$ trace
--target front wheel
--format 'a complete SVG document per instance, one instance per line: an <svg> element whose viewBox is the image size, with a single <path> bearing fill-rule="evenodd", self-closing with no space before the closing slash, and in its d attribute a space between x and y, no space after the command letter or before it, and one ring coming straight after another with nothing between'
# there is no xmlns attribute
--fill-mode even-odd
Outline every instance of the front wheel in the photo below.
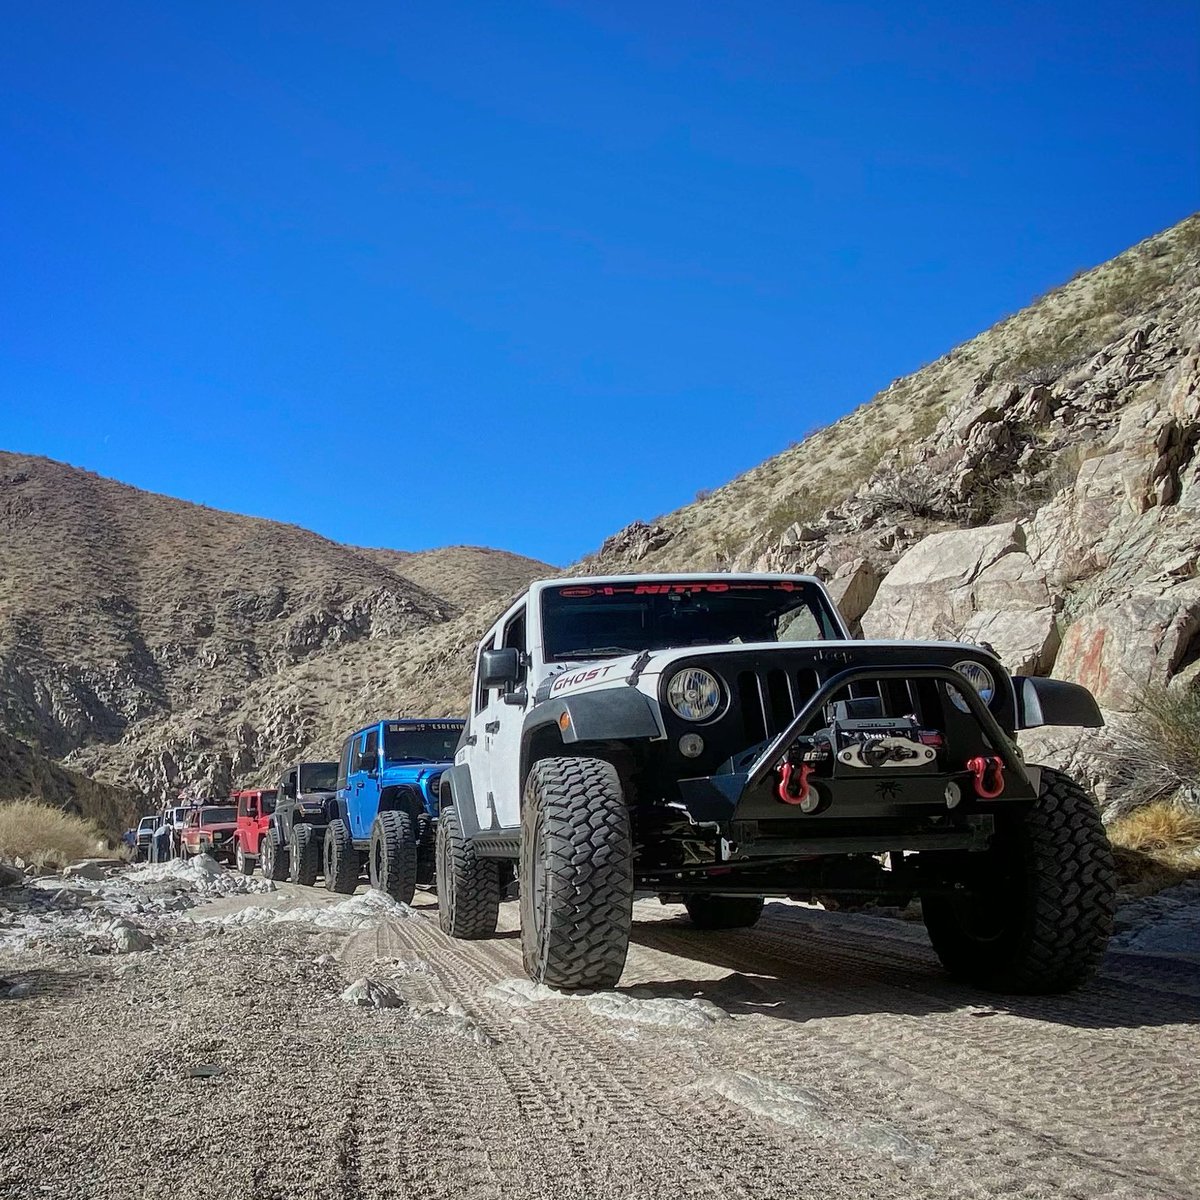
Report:
<svg viewBox="0 0 1200 1200"><path fill-rule="evenodd" d="M1111 933L1116 895L1116 873L1111 849L1096 805L1086 791L1067 776L1043 767L1040 796L1024 817L1000 826L988 852L956 856L956 875L963 886L960 894L931 894L921 896L924 920L935 952L950 974L978 986L1003 992L1041 994L1069 991L1087 981L1095 973Z"/></svg>
<svg viewBox="0 0 1200 1200"><path fill-rule="evenodd" d="M264 878L276 882L281 882L288 878L288 856L286 848L283 844L278 827L272 824L267 830L260 844L261 871Z"/></svg>
<svg viewBox="0 0 1200 1200"><path fill-rule="evenodd" d="M601 988L616 985L625 964L632 921L633 873L630 822L620 777L612 764L599 759L562 757L542 760L534 764L525 787L520 850L521 935L524 969L534 981L559 989Z"/></svg>
<svg viewBox="0 0 1200 1200"><path fill-rule="evenodd" d="M248 876L253 874L254 867L253 863L246 854L243 844L239 839L236 846L235 861L237 870L243 875Z"/></svg>
<svg viewBox="0 0 1200 1200"><path fill-rule="evenodd" d="M369 879L372 887L389 895L401 903L410 904L414 897L417 879L418 849L416 826L409 813L397 810L379 812L372 825L369 853Z"/></svg>
<svg viewBox="0 0 1200 1200"><path fill-rule="evenodd" d="M436 837L436 859L439 927L449 936L461 939L478 939L494 936L497 927L500 901L499 863L495 860L482 859L477 856L470 841L463 832L457 811L452 807L446 807L439 818Z"/></svg>
<svg viewBox="0 0 1200 1200"><path fill-rule="evenodd" d="M314 885L321 868L321 844L312 825L307 823L294 823L290 833L288 847L288 877L290 881L299 885L310 887Z"/></svg>
<svg viewBox="0 0 1200 1200"><path fill-rule="evenodd" d="M685 895L684 903L693 925L702 930L727 930L752 927L760 919L764 906L764 897L706 894Z"/></svg>
<svg viewBox="0 0 1200 1200"><path fill-rule="evenodd" d="M323 862L325 887L332 892L347 894L353 893L357 887L359 875L358 853L353 846L347 823L339 818L332 821L328 825L324 842Z"/></svg>

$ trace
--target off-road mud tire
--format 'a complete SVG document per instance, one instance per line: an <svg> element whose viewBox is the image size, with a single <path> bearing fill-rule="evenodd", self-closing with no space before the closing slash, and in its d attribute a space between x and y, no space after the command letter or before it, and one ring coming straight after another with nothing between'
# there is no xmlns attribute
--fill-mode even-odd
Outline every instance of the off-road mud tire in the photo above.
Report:
<svg viewBox="0 0 1200 1200"><path fill-rule="evenodd" d="M1000 825L992 848L985 853L963 856L964 881L975 895L952 896L931 894L922 897L922 913L935 953L953 976L980 987L1009 993L1044 994L1068 991L1087 981L1095 973L1111 933L1116 894L1116 876L1112 852L1096 805L1086 791L1066 775L1043 767L1040 797L1023 819Z"/></svg>
<svg viewBox="0 0 1200 1200"><path fill-rule="evenodd" d="M613 764L594 758L555 757L537 761L530 772L524 794L520 854L521 936L524 966L531 979L551 987L569 990L615 986L621 974L627 954L632 920L633 858L629 817L620 776Z"/></svg>
<svg viewBox="0 0 1200 1200"><path fill-rule="evenodd" d="M289 860L286 846L282 842L278 827L272 824L266 832L260 844L260 870L263 877L276 882L282 882L288 878L289 868Z"/></svg>
<svg viewBox="0 0 1200 1200"><path fill-rule="evenodd" d="M728 930L751 927L757 923L763 911L764 901L763 897L703 894L698 893L684 897L684 903L692 923L696 928L704 930Z"/></svg>
<svg viewBox="0 0 1200 1200"><path fill-rule="evenodd" d="M235 863L238 871L242 874L246 876L252 875L254 870L254 862L245 852L244 846L240 838L237 842L235 856Z"/></svg>
<svg viewBox="0 0 1200 1200"><path fill-rule="evenodd" d="M464 835L458 815L453 807L443 809L438 821L436 840L438 910L439 925L443 932L456 939L478 939L492 937L497 929L500 900L500 862L477 857L469 839Z"/></svg>
<svg viewBox="0 0 1200 1200"><path fill-rule="evenodd" d="M417 818L417 833L418 851L416 880L418 887L436 888L436 824L427 812L422 811Z"/></svg>
<svg viewBox="0 0 1200 1200"><path fill-rule="evenodd" d="M349 829L344 820L338 818L329 823L324 841L323 858L324 879L325 887L332 892L351 895L357 887L360 870L358 854L352 843Z"/></svg>
<svg viewBox="0 0 1200 1200"><path fill-rule="evenodd" d="M418 849L416 824L408 812L397 810L379 812L372 825L369 852L369 876L372 887L385 893L401 903L410 904L414 896L417 881Z"/></svg>
<svg viewBox="0 0 1200 1200"><path fill-rule="evenodd" d="M321 842L314 827L308 823L293 823L288 846L289 871L287 876L292 883L307 887L314 886L321 871Z"/></svg>

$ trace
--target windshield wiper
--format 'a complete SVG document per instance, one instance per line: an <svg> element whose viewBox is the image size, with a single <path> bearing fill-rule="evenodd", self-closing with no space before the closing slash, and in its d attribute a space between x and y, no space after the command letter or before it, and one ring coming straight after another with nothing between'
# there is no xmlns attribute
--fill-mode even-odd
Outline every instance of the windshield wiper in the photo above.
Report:
<svg viewBox="0 0 1200 1200"><path fill-rule="evenodd" d="M600 646L602 647L576 648L560 652L556 656L557 658L572 657L587 657L636 653L635 649L622 646Z"/></svg>

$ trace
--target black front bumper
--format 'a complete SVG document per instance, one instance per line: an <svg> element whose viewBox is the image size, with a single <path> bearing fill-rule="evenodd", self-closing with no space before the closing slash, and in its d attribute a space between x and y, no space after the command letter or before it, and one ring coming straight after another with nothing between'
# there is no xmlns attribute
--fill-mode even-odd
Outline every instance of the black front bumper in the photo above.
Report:
<svg viewBox="0 0 1200 1200"><path fill-rule="evenodd" d="M721 839L738 847L734 853L755 857L785 853L826 853L825 844L852 842L864 852L929 848L976 848L989 821L972 820L1015 802L1033 802L1041 784L1037 768L1026 768L1016 747L981 697L950 667L934 665L855 666L828 677L788 723L751 761L734 758L737 768L706 776L678 780L679 804L693 825L710 827ZM977 736L965 751L950 737L932 766L867 768L843 765L834 759L814 769L810 782L825 801L817 812L806 813L780 799L778 769L798 741L817 724L826 705L853 685L891 681L925 680L952 685L968 706ZM974 775L966 763L981 743L1003 766L1003 790L986 800L977 794ZM947 785L955 784L960 798L951 806L947 801Z"/></svg>

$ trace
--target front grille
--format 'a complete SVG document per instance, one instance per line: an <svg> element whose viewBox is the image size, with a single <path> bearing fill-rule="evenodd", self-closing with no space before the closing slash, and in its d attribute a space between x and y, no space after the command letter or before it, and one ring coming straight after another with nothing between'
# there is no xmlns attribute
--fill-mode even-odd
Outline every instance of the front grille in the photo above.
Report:
<svg viewBox="0 0 1200 1200"><path fill-rule="evenodd" d="M819 675L811 668L789 669L777 668L740 671L736 677L736 709L741 712L747 744L756 744L781 732L820 685Z"/></svg>
<svg viewBox="0 0 1200 1200"><path fill-rule="evenodd" d="M772 738L783 730L820 687L824 677L814 668L790 668L781 666L740 671L736 677L736 709L740 711L747 743L752 744ZM837 699L875 697L882 699L886 716L898 716L919 713L921 706L912 685L901 681L883 684L865 682L854 684Z"/></svg>

